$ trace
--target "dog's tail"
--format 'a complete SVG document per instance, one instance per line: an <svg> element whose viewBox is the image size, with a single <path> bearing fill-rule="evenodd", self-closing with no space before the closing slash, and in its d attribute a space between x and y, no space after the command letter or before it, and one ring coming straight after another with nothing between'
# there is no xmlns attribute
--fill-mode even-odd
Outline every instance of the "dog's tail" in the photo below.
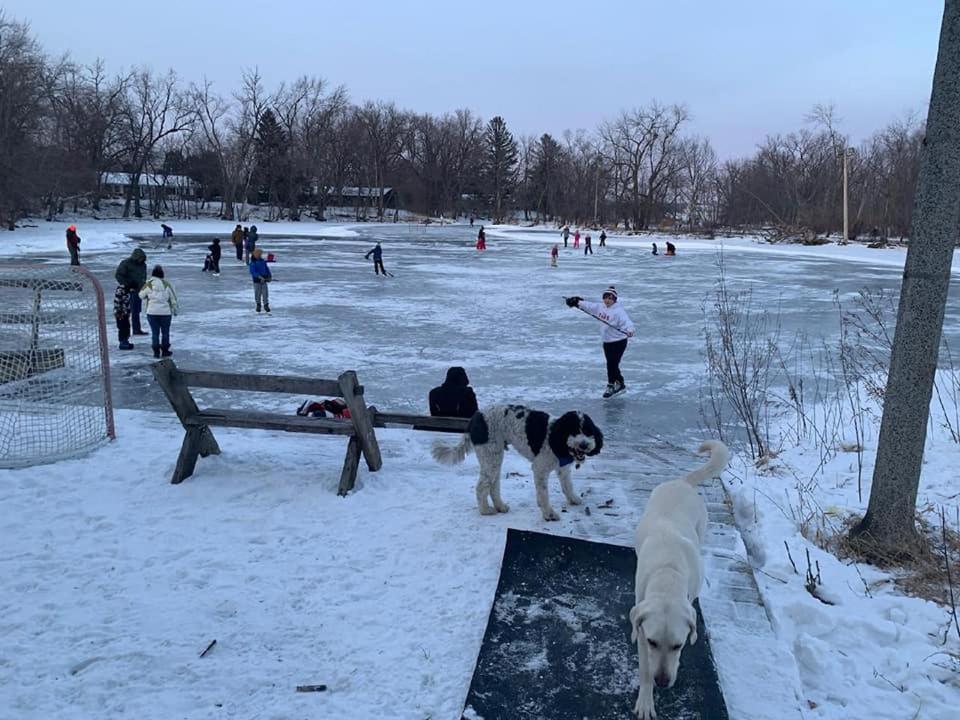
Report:
<svg viewBox="0 0 960 720"><path fill-rule="evenodd" d="M688 474L684 479L693 486L697 486L703 481L716 476L726 467L729 461L729 451L725 444L718 440L709 440L703 442L698 450L699 454L710 452L710 457L707 463L700 468Z"/></svg>
<svg viewBox="0 0 960 720"><path fill-rule="evenodd" d="M435 441L431 450L433 458L437 461L444 464L458 464L463 462L466 456L473 448L472 442L468 434L464 434L460 442L455 445L448 445L440 441Z"/></svg>

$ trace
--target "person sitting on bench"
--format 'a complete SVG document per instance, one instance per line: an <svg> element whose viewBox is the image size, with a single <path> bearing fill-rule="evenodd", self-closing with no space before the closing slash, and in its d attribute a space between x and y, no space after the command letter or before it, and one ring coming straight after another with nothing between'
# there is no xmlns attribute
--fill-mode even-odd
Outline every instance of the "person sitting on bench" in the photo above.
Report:
<svg viewBox="0 0 960 720"><path fill-rule="evenodd" d="M459 366L449 367L443 384L432 389L429 393L429 407L431 416L470 418L477 412L478 408L477 400L474 391L470 386L468 377L464 368Z"/></svg>

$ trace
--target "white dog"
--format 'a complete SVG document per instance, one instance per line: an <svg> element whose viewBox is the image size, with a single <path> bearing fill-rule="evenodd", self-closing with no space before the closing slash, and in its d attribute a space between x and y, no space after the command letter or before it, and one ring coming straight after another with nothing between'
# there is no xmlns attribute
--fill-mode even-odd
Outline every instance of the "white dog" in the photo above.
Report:
<svg viewBox="0 0 960 720"><path fill-rule="evenodd" d="M729 451L721 441L704 441L698 452L710 452L710 459L704 466L681 479L661 484L654 489L635 533L637 564L635 584L636 603L629 613L632 629L631 639L638 643L639 675L639 690L635 711L641 720L654 720L656 716L652 686L672 687L676 679L682 649L687 640L692 646L697 640L697 616L692 604L699 594L703 573L703 563L700 549L707 526L706 506L697 491L698 483L717 475L728 465Z"/></svg>
<svg viewBox="0 0 960 720"><path fill-rule="evenodd" d="M502 462L507 445L512 445L524 457L531 461L538 505L546 521L559 520L559 514L550 506L547 482L550 472L557 471L564 495L571 505L583 502L574 491L571 476L571 464L580 465L586 457L599 454L603 443L603 435L587 414L571 411L555 418L543 412L516 405L495 405L475 413L469 422L467 432L456 446L449 446L437 441L432 448L433 457L440 462L450 464L461 463L472 448L476 454L480 467L480 476L475 490L480 513L485 515L508 511L509 507L502 499L500 492ZM493 508L488 502L488 496L492 500Z"/></svg>

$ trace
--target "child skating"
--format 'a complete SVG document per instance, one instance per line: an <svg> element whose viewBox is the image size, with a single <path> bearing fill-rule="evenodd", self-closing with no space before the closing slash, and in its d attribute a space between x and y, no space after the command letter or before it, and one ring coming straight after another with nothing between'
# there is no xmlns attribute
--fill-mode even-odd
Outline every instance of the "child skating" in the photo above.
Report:
<svg viewBox="0 0 960 720"><path fill-rule="evenodd" d="M626 389L620 369L620 362L627 346L627 339L635 335L635 327L624 309L618 302L617 289L612 284L602 294L602 303L587 301L578 296L566 298L565 302L571 308L576 307L604 323L602 338L603 347L607 368L608 383L602 398L608 398Z"/></svg>

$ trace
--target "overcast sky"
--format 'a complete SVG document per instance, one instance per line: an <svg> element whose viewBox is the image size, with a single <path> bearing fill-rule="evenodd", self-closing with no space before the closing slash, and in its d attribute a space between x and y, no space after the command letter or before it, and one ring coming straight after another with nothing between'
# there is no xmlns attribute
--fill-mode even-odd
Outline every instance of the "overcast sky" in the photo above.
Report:
<svg viewBox="0 0 960 720"><path fill-rule="evenodd" d="M354 103L372 99L394 100L401 108L437 114L465 107L487 119L499 113L517 136L582 128L592 132L602 120L651 101L685 103L693 119L691 130L709 136L722 158L748 154L766 135L798 129L815 103L835 103L842 130L856 142L909 111L926 112L943 8L942 0L679 0L481 0L477 2L426 0L363 0L356 2L321 0L140 0L0 0L7 19L25 20L49 54L66 51L83 64L101 57L112 71L143 65L159 70L173 69L188 82L208 77L225 93L239 85L242 68L258 67L269 87L308 73L346 87Z"/></svg>

